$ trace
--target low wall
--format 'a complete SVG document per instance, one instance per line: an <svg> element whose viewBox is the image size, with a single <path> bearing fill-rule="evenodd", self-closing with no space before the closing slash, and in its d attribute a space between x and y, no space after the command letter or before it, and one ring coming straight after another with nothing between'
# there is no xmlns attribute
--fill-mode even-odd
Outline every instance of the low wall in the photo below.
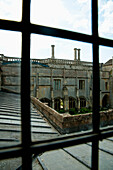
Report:
<svg viewBox="0 0 113 170"><path fill-rule="evenodd" d="M75 115L71 115L66 113L62 114L60 114L56 111L48 106L44 104L37 99L33 97L31 97L31 100L34 105L37 109L38 110L47 118L50 122L59 132L63 134L67 133L83 131L92 129L92 113L82 114ZM111 110L105 111L100 112L100 121L101 127L103 127L109 125L113 125L113 109L109 109Z"/></svg>

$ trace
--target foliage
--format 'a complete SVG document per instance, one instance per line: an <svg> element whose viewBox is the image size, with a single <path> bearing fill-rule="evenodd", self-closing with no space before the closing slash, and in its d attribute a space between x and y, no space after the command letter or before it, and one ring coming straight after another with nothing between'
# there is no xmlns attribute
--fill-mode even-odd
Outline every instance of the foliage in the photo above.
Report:
<svg viewBox="0 0 113 170"><path fill-rule="evenodd" d="M105 111L109 109L110 108L105 107L101 107L100 110L101 111Z"/></svg>
<svg viewBox="0 0 113 170"><path fill-rule="evenodd" d="M78 112L78 109L76 108L72 108L74 109L70 109L69 112L71 115L81 114L88 113L92 112L91 108L81 108Z"/></svg>
<svg viewBox="0 0 113 170"><path fill-rule="evenodd" d="M81 108L80 111L81 115L83 113L90 113L92 110L89 108Z"/></svg>
<svg viewBox="0 0 113 170"><path fill-rule="evenodd" d="M70 114L73 115L78 114L78 110L75 108L71 108L69 111Z"/></svg>
<svg viewBox="0 0 113 170"><path fill-rule="evenodd" d="M57 112L61 113L65 113L65 110L63 109L61 109Z"/></svg>

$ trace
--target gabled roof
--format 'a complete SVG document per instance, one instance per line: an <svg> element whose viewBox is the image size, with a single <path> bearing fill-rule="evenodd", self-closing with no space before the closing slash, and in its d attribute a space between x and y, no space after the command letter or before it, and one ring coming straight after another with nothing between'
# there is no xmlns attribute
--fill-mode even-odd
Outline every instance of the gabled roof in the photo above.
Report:
<svg viewBox="0 0 113 170"><path fill-rule="evenodd" d="M104 65L108 66L106 65L112 65L112 59L108 60Z"/></svg>

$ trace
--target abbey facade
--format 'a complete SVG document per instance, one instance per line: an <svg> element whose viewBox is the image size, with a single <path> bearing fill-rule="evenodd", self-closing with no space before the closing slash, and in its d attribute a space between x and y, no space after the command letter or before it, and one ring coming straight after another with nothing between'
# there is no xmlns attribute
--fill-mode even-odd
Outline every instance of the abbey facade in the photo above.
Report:
<svg viewBox="0 0 113 170"><path fill-rule="evenodd" d="M83 107L92 107L93 103L93 98L92 94L93 90L93 67L92 62L81 61L80 56L80 49L74 49L74 60L69 60L55 59L54 54L54 45L52 45L52 54L51 58L45 59L31 59L31 95L36 97L56 110L65 109L63 110L67 111L71 108L75 108L79 109ZM21 59L17 58L7 57L1 54L0 59L0 89L6 91L20 93L20 75ZM100 107L106 107L113 108L113 80L112 63L112 59L104 64L100 64Z"/></svg>

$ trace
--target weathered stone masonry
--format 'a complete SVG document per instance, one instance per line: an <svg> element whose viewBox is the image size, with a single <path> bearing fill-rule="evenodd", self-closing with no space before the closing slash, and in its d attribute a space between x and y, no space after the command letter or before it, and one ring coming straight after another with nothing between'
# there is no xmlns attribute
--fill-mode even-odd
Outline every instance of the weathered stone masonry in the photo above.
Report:
<svg viewBox="0 0 113 170"><path fill-rule="evenodd" d="M91 130L92 128L92 113L80 114L72 116L72 115L65 113L67 114L60 114L56 111L49 107L50 106L45 105L37 99L33 97L31 97L31 100L35 107L46 117L59 132L63 134L68 133L74 132L78 132L87 130ZM102 127L110 125L113 125L113 109L109 109L108 111L104 111L100 112L100 126Z"/></svg>
<svg viewBox="0 0 113 170"><path fill-rule="evenodd" d="M46 103L53 108L57 110L63 109L67 111L71 108L76 108L80 109L82 107L92 107L93 102L92 99L93 85L92 62L81 61L80 56L80 49L74 48L74 60L69 60L55 59L54 45L52 45L52 54L51 58L45 59L31 59L31 95L37 98L43 102ZM20 58L6 57L3 55L1 55L0 60L0 68L1 66L0 75L0 86L1 90L5 90L20 93L20 74L21 60ZM104 64L100 64L100 107L108 107L113 108L113 84L112 59L110 61Z"/></svg>

